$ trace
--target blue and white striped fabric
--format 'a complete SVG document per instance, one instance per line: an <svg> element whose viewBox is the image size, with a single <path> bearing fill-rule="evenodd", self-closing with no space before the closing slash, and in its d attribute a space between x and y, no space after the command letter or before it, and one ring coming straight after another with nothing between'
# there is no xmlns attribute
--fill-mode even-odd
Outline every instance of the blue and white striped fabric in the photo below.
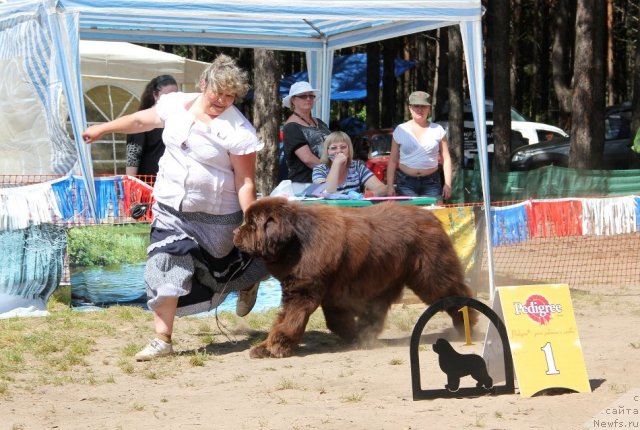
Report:
<svg viewBox="0 0 640 430"><path fill-rule="evenodd" d="M80 35L82 39L121 41L155 44L162 43L204 45L306 51L311 86L323 90L314 114L327 122L329 115L331 67L334 50L458 24L464 29L463 36L468 63L477 60L482 69L482 42L481 23L483 8L480 0L241 0L57 0L60 10L80 13ZM476 81L474 74L469 81Z"/></svg>
<svg viewBox="0 0 640 430"><path fill-rule="evenodd" d="M45 173L64 174L69 172L77 161L76 150L64 127L67 118L60 118L60 102L62 91L62 86L55 76L53 41L46 20L46 12L43 5L32 2L19 2L16 13L4 13L13 3L0 5L0 61L16 60L22 62L21 67L27 75L23 77L29 81L42 107L51 145L50 171L25 173ZM26 154L30 152L35 156L34 151L29 149L29 142L20 142L24 146ZM17 109L19 109L19 100L13 100Z"/></svg>
<svg viewBox="0 0 640 430"><path fill-rule="evenodd" d="M522 203L510 206L491 209L492 232L492 242L493 246L499 246L519 243L529 239L529 235L528 218L526 210L526 206L530 202L522 202Z"/></svg>
<svg viewBox="0 0 640 430"><path fill-rule="evenodd" d="M16 74L23 76L35 93L34 97L41 105L49 141L51 145L49 167L42 167L40 171L14 171L1 173L46 174L69 174L79 159L83 180L87 180L88 203L91 210L90 216L95 214L95 190L93 186L93 174L90 153L81 139L71 140L65 128L67 118L61 115L62 96L65 96L70 116L74 136L80 136L86 124L84 113L79 57L79 44L78 15L71 13L60 13L51 7L56 5L54 0L13 0L0 4L0 62L15 64ZM39 147L29 147L30 141L2 143L4 145L24 147L24 153L37 158ZM12 100L15 109L20 110L19 99ZM34 103L30 99L24 103ZM41 162L40 166L48 164Z"/></svg>
<svg viewBox="0 0 640 430"><path fill-rule="evenodd" d="M458 23L480 20L483 14L480 0L321 0L270 0L200 0L60 0L58 4L68 11L80 11L82 39L90 33L99 33L114 40L127 40L149 43L193 43L205 40L207 44L214 45L307 51L324 49L324 45L331 50L352 46Z"/></svg>
<svg viewBox="0 0 640 430"><path fill-rule="evenodd" d="M58 286L62 277L64 256L67 243L66 232L63 227L49 224L32 225L20 230L0 231L0 247L7 257L0 266L0 296L6 295L3 299L9 301L6 296L28 299L40 298L45 303ZM0 314L11 310L0 299Z"/></svg>
<svg viewBox="0 0 640 430"><path fill-rule="evenodd" d="M74 198L73 177L69 176L51 182L51 185L62 220L67 221L75 215L74 206L75 196Z"/></svg>

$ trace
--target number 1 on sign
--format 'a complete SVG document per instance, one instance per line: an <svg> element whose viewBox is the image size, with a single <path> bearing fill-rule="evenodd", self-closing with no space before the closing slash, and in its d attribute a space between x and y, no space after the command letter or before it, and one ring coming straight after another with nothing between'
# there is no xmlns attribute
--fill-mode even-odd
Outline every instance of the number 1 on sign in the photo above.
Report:
<svg viewBox="0 0 640 430"><path fill-rule="evenodd" d="M553 375L560 374L560 371L556 367L552 349L550 341L548 342L540 349L544 352L547 365L547 369L546 374L549 375Z"/></svg>
<svg viewBox="0 0 640 430"><path fill-rule="evenodd" d="M463 313L463 317L465 336L466 341L465 345L472 345L471 338L471 332L469 318L469 311L468 306L464 306L458 311Z"/></svg>

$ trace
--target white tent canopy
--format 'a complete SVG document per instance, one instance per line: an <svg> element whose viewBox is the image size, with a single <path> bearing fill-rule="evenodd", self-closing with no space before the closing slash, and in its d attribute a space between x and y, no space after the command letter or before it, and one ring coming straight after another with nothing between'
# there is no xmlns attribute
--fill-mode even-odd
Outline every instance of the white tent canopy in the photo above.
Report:
<svg viewBox="0 0 640 430"><path fill-rule="evenodd" d="M0 13L11 9L34 10L45 4L52 37L60 62L58 68L69 104L75 136L79 135L84 125L84 119L78 69L78 39L226 46L306 51L311 84L323 92L320 102L320 116L326 120L329 115L329 95L333 52L338 49L452 25L459 25L462 36L478 145L486 218L489 270L489 279L493 292L493 279L491 243L491 226L488 219L490 203L486 161L487 156L484 102L482 38L481 22L483 11L481 0L231 0L9 0L7 4L0 4ZM79 151L83 151L81 142L76 142ZM84 165L88 160L82 156Z"/></svg>
<svg viewBox="0 0 640 430"><path fill-rule="evenodd" d="M81 65L83 92L99 86L108 85L118 86L139 97L150 80L161 74L172 75L176 80L180 88L186 91L194 90L201 74L208 63L186 59L180 56L124 42L81 40L79 44L79 50Z"/></svg>
<svg viewBox="0 0 640 430"><path fill-rule="evenodd" d="M482 8L480 0L448 0L444 1L422 0L397 1L377 0L290 0L286 1L242 0L210 0L194 1L160 0L156 1L142 0L117 1L93 0L60 0L55 3L66 11L79 13L80 37L84 40L115 40L145 43L193 44L303 51L307 53L310 78L313 85L329 92L333 50L456 24L461 26L467 59L475 53L470 44L483 42L480 26ZM330 110L328 97L323 97L320 103L320 116L326 119Z"/></svg>

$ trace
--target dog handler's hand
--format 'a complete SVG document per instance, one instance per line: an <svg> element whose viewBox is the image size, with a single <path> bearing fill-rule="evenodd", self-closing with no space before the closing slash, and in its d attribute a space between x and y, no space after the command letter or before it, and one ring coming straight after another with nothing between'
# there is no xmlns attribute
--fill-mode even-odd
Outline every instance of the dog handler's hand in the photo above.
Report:
<svg viewBox="0 0 640 430"><path fill-rule="evenodd" d="M94 125L89 127L82 133L82 135L83 141L87 144L91 144L97 140L104 134L99 131L99 127L98 125Z"/></svg>

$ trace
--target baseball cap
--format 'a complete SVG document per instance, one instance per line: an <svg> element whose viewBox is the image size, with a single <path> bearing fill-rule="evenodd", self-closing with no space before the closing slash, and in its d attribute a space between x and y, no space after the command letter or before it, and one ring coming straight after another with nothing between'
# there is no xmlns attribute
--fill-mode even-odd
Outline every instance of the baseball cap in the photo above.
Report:
<svg viewBox="0 0 640 430"><path fill-rule="evenodd" d="M412 105L420 105L431 106L430 97L431 96L427 93L422 91L414 91L416 92L412 92L409 96L409 104Z"/></svg>

